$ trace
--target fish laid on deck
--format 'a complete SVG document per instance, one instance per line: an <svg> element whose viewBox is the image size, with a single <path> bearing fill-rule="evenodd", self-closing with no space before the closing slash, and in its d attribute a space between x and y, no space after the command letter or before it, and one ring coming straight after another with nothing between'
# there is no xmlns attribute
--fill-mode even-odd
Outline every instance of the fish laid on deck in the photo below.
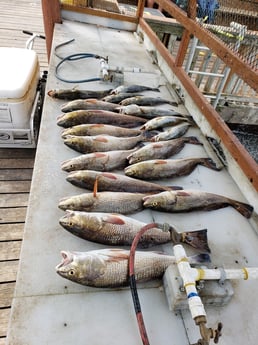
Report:
<svg viewBox="0 0 258 345"><path fill-rule="evenodd" d="M69 172L73 171L78 170L90 169L98 171L111 171L115 169L122 169L128 165L128 161L127 157L137 149L133 149L131 150L118 150L103 152L95 152L81 155L70 159L63 162L61 166L62 170Z"/></svg>
<svg viewBox="0 0 258 345"><path fill-rule="evenodd" d="M164 109L156 107L150 106L140 106L136 104L129 104L131 105L124 106L120 106L119 108L119 112L124 114L131 115L140 116L147 119L151 119L156 117L159 116L181 116L185 118L192 118L189 116L180 114L180 113L170 109Z"/></svg>
<svg viewBox="0 0 258 345"><path fill-rule="evenodd" d="M88 212L67 210L65 215L59 219L60 225L74 235L89 241L103 244L114 245L131 245L137 233L147 224L133 218L125 216L121 214L96 212ZM168 224L158 224L154 223L147 225L151 227L141 236L138 245L142 248L146 248L167 243L171 241L175 244L180 243L187 243L199 250L206 252L210 252L207 242L207 229L197 231L180 233L173 227Z"/></svg>
<svg viewBox="0 0 258 345"><path fill-rule="evenodd" d="M56 272L61 276L76 283L88 286L101 288L110 287L119 287L128 285L128 262L130 251L121 249L110 248L106 249L95 250L86 252L77 252L61 251L62 259L61 263L56 266ZM136 251L135 256L135 278L137 282L153 280L161 278L169 265L176 263L175 257L161 253L151 252ZM189 258L190 263L200 264L209 261L209 254L200 254Z"/></svg>
<svg viewBox="0 0 258 345"><path fill-rule="evenodd" d="M136 94L137 92L150 91L160 92L159 88L151 87L143 85L136 85L132 84L134 85L121 85L117 87L111 91L111 94L130 93L135 92Z"/></svg>
<svg viewBox="0 0 258 345"><path fill-rule="evenodd" d="M111 173L107 172L100 172L92 170L77 170L69 173L66 179L71 183L76 186L90 190L90 191L94 189L95 182L97 181L99 191L137 192L139 193L158 192L170 190L175 189L182 189L182 187L174 186L167 186L140 180L136 179L120 174Z"/></svg>
<svg viewBox="0 0 258 345"><path fill-rule="evenodd" d="M147 120L143 118L137 116L127 115L116 113L111 111L95 109L96 110L80 110L68 112L57 117L57 125L66 128L81 124L107 124L114 125L127 128L131 128L139 126L144 124Z"/></svg>
<svg viewBox="0 0 258 345"><path fill-rule="evenodd" d="M184 176L189 174L198 166L196 165L201 165L207 168L218 171L220 170L213 161L209 158L184 158L180 159L154 160L148 160L136 163L127 167L124 169L125 175L130 176L137 178L144 179L158 179L162 178Z"/></svg>
<svg viewBox="0 0 258 345"><path fill-rule="evenodd" d="M86 100L80 99L74 100L62 105L61 110L63 112L69 112L77 110L89 110L96 109L103 110L114 111L118 110L118 105L114 103L107 102L92 98L93 99L84 99Z"/></svg>
<svg viewBox="0 0 258 345"><path fill-rule="evenodd" d="M177 125L178 124L187 121L187 119L183 117L177 116L161 116L152 119L148 121L142 126L141 125L141 129L146 130L151 130L165 127Z"/></svg>
<svg viewBox="0 0 258 345"><path fill-rule="evenodd" d="M64 138L64 144L77 151L83 153L103 152L115 150L129 150L136 147L137 144L146 139L143 133L135 137L116 137L108 135L86 136L77 136L69 135Z"/></svg>
<svg viewBox="0 0 258 345"><path fill-rule="evenodd" d="M165 141L162 141L153 143L149 143L142 147L138 149L134 152L128 156L129 164L133 164L138 162L143 161L154 159L166 159L176 154L181 151L184 147L186 143L190 144L199 145L204 145L195 137L192 136L188 137L182 137Z"/></svg>
<svg viewBox="0 0 258 345"><path fill-rule="evenodd" d="M51 97L53 98L67 100L88 99L101 99L108 95L112 90L113 89L101 90L102 91L96 90L90 90L70 89L57 89L53 90L49 90L47 94Z"/></svg>
<svg viewBox="0 0 258 345"><path fill-rule="evenodd" d="M85 136L91 136L103 134L120 137L128 137L140 135L142 131L140 129L128 128L121 127L112 125L102 124L80 124L82 125L77 125L63 130L61 135L63 139L64 138L68 135Z"/></svg>
<svg viewBox="0 0 258 345"><path fill-rule="evenodd" d="M138 193L122 192L102 191L104 192L99 192L94 195L94 193L84 193L77 195L65 197L60 200L58 207L63 210L71 210L99 212L105 212L125 214L129 214L137 212L143 210L143 197L149 195L146 193Z"/></svg>
<svg viewBox="0 0 258 345"><path fill-rule="evenodd" d="M120 103L121 106L126 106L132 104L134 104L142 106L153 106L163 104L169 104L173 106L178 106L177 102L164 99L160 97L156 97L138 96L134 96L136 97L132 97L125 99L122 101Z"/></svg>
<svg viewBox="0 0 258 345"><path fill-rule="evenodd" d="M170 191L162 192L158 194L144 197L144 207L151 208L157 210L169 212L187 212L196 210L200 210L209 211L231 206L235 209L246 218L250 218L254 208L250 205L224 196L202 191L196 190L182 190L180 191Z"/></svg>
<svg viewBox="0 0 258 345"><path fill-rule="evenodd" d="M102 98L102 101L109 102L117 104L124 100L125 99L139 95L138 93L117 93L119 94L114 94L108 95Z"/></svg>
<svg viewBox="0 0 258 345"><path fill-rule="evenodd" d="M188 130L191 125L191 124L187 122L182 122L184 123L179 123L179 124L172 127L158 134L151 139L151 141L163 141L177 138L183 136Z"/></svg>

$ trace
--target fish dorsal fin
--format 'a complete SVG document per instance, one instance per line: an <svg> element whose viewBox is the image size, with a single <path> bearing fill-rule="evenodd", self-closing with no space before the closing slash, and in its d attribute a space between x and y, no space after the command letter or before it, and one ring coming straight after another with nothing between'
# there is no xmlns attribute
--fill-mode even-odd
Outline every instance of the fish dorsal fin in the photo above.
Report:
<svg viewBox="0 0 258 345"><path fill-rule="evenodd" d="M106 254L107 258L105 260L108 262L117 262L121 261L128 260L129 256L129 252L122 249L119 249L113 248L108 250L110 251L107 253Z"/></svg>

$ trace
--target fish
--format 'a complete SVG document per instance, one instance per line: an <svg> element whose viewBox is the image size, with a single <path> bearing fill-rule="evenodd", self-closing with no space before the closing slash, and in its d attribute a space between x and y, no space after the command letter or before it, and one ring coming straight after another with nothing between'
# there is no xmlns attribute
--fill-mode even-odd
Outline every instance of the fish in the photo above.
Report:
<svg viewBox="0 0 258 345"><path fill-rule="evenodd" d="M173 126L178 124L184 121L188 121L184 118L179 116L159 116L148 121L143 125L141 127L142 130L146 130L150 131L151 130L165 127L169 126Z"/></svg>
<svg viewBox="0 0 258 345"><path fill-rule="evenodd" d="M218 171L222 168L218 168L214 162L209 158L183 158L181 159L153 160L148 160L136 163L132 165L127 166L124 170L125 175L137 178L146 180L166 178L170 177L170 178L188 175L195 169L197 165L201 165L207 168Z"/></svg>
<svg viewBox="0 0 258 345"><path fill-rule="evenodd" d="M95 109L113 111L118 111L118 105L110 102L107 102L103 101L93 98L90 99L79 99L71 101L66 103L61 106L61 111L65 113L68 112L79 110L91 110Z"/></svg>
<svg viewBox="0 0 258 345"><path fill-rule="evenodd" d="M167 212L188 212L198 210L208 211L215 210L226 207L231 206L242 215L247 218L251 217L253 211L253 207L251 205L229 198L225 196L207 192L198 190L182 190L180 191L168 191L159 193L155 195L147 196L143 198L143 203L144 207Z"/></svg>
<svg viewBox="0 0 258 345"><path fill-rule="evenodd" d="M70 159L63 162L61 165L61 169L68 172L78 170L90 169L98 171L111 171L117 169L121 169L128 165L128 161L127 158L129 154L135 151L135 148L130 150L118 150L103 152L94 152L86 154L81 155Z"/></svg>
<svg viewBox="0 0 258 345"><path fill-rule="evenodd" d="M65 215L59 219L59 224L65 229L74 235L86 240L102 244L113 245L131 245L136 235L143 227L147 226L151 227L141 236L138 243L138 247L142 248L146 248L171 242L175 244L180 243L187 243L203 250L210 253L210 250L207 244L207 229L190 232L179 233L174 227L166 223L164 224L160 224L154 223L148 224L124 215L115 213L90 212L67 210Z"/></svg>
<svg viewBox="0 0 258 345"><path fill-rule="evenodd" d="M187 122L183 122L168 129L154 136L151 140L156 142L159 141L164 141L166 140L178 138L184 135L188 130L191 125L191 124Z"/></svg>
<svg viewBox="0 0 258 345"><path fill-rule="evenodd" d="M117 94L112 94L108 95L101 99L104 101L118 104L119 103L123 100L130 97L133 97L140 94L134 93L119 93Z"/></svg>
<svg viewBox="0 0 258 345"><path fill-rule="evenodd" d="M159 192L167 190L176 189L183 189L179 186L166 186L153 183L132 178L121 174L117 174L108 172L100 172L92 170L78 170L69 173L66 178L66 180L76 186L90 190L93 190L96 180L98 185L98 191L138 192L138 193Z"/></svg>
<svg viewBox="0 0 258 345"><path fill-rule="evenodd" d="M129 164L133 164L142 161L154 159L166 159L176 154L182 150L186 143L198 145L203 145L196 137L190 136L188 137L181 137L165 141L156 142L152 143L149 143L133 152L127 157Z"/></svg>
<svg viewBox="0 0 258 345"><path fill-rule="evenodd" d="M140 106L136 104L129 104L131 105L124 106L120 106L119 108L119 112L122 113L129 115L140 116L147 119L151 119L156 117L159 116L179 116L190 119L193 118L189 115L184 115L171 109L164 109L156 107L150 106Z"/></svg>
<svg viewBox="0 0 258 345"><path fill-rule="evenodd" d="M122 106L126 106L132 104L134 104L142 106L152 106L162 104L169 104L173 106L178 106L177 102L167 100L160 97L154 97L140 96L136 96L134 97L130 97L126 99L125 99L119 103Z"/></svg>
<svg viewBox="0 0 258 345"><path fill-rule="evenodd" d="M103 212L118 213L126 215L127 214L131 214L143 210L143 197L149 194L145 193L138 193L122 192L102 191L104 192L99 192L94 195L94 193L83 193L78 195L70 196L62 198L59 202L58 207L63 210L72 210L92 212Z"/></svg>
<svg viewBox="0 0 258 345"><path fill-rule="evenodd" d="M69 135L64 138L64 144L73 149L81 153L105 152L115 150L129 150L136 147L137 144L146 139L143 133L135 137L116 137L108 135L84 136L77 136Z"/></svg>
<svg viewBox="0 0 258 345"><path fill-rule="evenodd" d="M82 125L77 125L63 130L61 136L63 138L64 138L68 135L87 136L91 136L103 134L107 134L112 136L121 137L127 137L140 135L142 131L140 129L128 128L105 124L80 124Z"/></svg>
<svg viewBox="0 0 258 345"><path fill-rule="evenodd" d="M118 248L103 248L105 249L94 250L85 252L71 251L61 251L62 261L55 267L56 273L62 277L78 284L99 288L110 288L128 286L129 284L128 264L130 251ZM149 251L143 251L137 250L135 253L134 267L135 265L135 278L137 282L141 282L161 279L169 265L176 264L176 258L170 255ZM209 254L199 254L188 258L191 264L200 264L209 261Z"/></svg>
<svg viewBox="0 0 258 345"><path fill-rule="evenodd" d="M146 91L151 91L160 92L159 88L152 87L141 85L120 85L111 91L111 94L129 93L134 93Z"/></svg>
<svg viewBox="0 0 258 345"><path fill-rule="evenodd" d="M81 124L109 124L127 128L133 128L144 124L147 120L137 116L128 115L120 114L110 111L105 110L101 110L95 109L97 110L79 110L70 112L60 115L57 119L57 125L66 128Z"/></svg>
<svg viewBox="0 0 258 345"><path fill-rule="evenodd" d="M85 99L93 98L96 99L101 99L109 94L112 90L113 89L101 90L89 90L69 89L56 89L54 90L50 90L47 92L48 96L52 97L52 98L68 100Z"/></svg>

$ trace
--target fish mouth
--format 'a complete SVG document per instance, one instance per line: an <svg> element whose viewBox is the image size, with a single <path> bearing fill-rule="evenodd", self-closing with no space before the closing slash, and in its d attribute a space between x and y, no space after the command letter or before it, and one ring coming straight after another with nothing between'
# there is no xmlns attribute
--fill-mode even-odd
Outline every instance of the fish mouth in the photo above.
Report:
<svg viewBox="0 0 258 345"><path fill-rule="evenodd" d="M69 264L73 261L73 253L72 253L68 251L61 251L62 260L55 268L57 272L63 267Z"/></svg>

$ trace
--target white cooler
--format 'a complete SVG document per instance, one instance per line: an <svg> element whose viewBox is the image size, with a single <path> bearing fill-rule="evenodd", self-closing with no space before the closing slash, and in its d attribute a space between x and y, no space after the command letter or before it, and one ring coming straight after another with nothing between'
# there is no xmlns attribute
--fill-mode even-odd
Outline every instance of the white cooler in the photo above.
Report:
<svg viewBox="0 0 258 345"><path fill-rule="evenodd" d="M38 59L35 51L23 48L14 48L0 47L0 147L36 147L35 141L34 118L35 111L37 107L37 101L38 95L37 88L40 76Z"/></svg>

